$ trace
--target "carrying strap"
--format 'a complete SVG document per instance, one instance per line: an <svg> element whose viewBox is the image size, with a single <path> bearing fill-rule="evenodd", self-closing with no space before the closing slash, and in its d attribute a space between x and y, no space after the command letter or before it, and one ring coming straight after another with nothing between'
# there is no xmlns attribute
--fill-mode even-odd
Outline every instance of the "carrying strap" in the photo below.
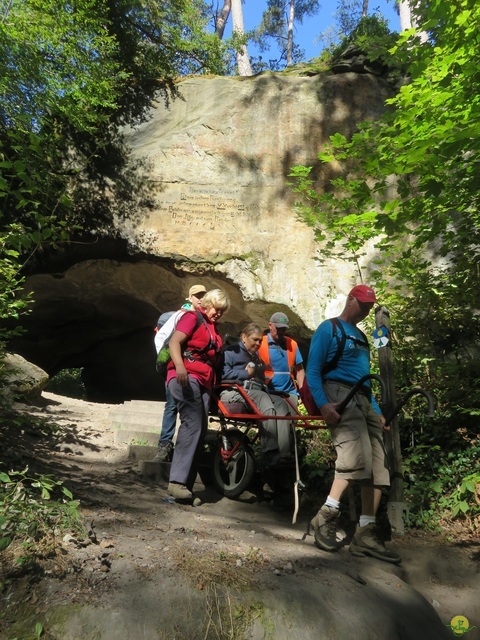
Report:
<svg viewBox="0 0 480 640"><path fill-rule="evenodd" d="M336 368L340 359L343 354L346 342L346 333L342 323L338 318L331 318L330 321L332 325L332 340L334 337L337 341L337 350L335 354L331 360L325 364L322 370L322 377L323 377L330 372ZM339 329L342 337L339 337L337 328Z"/></svg>
<svg viewBox="0 0 480 640"><path fill-rule="evenodd" d="M192 335L194 334L203 323L205 327L209 334L210 338L209 343L205 347L199 348L195 348L187 349L183 351L183 356L189 359L196 359L200 360L202 356L206 354L209 350L213 349L217 350L215 341L205 319L203 315L200 311L196 310L197 318L196 326Z"/></svg>
<svg viewBox="0 0 480 640"><path fill-rule="evenodd" d="M342 323L339 318L331 318L330 321L332 325L332 339L335 338L337 342L337 351L331 360L325 364L322 370L322 377L336 369L343 354L347 338L345 330ZM369 345L368 340L364 333L357 327L357 329L362 335L364 339L364 345L369 350ZM337 334L339 329L341 337ZM355 339L358 343L362 341ZM354 339L352 336L348 338Z"/></svg>
<svg viewBox="0 0 480 640"><path fill-rule="evenodd" d="M296 435L296 431L293 427L294 450L295 458L295 472L296 476L294 486L294 490L295 506L293 515L292 520L292 524L296 523L297 516L299 508L299 490L305 489L305 485L302 481L300 476L299 457L297 443Z"/></svg>

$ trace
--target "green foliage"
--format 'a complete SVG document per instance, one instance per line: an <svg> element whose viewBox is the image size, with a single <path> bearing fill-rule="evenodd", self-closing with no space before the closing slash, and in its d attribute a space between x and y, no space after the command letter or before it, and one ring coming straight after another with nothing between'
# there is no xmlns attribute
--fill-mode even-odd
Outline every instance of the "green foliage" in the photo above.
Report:
<svg viewBox="0 0 480 640"><path fill-rule="evenodd" d="M279 54L277 58L264 61L262 55L257 59L253 59L253 65L256 73L267 69L277 71L285 67L288 63L288 47L292 46L292 57L291 64L296 64L304 58L304 51L293 40L293 33L288 32L291 0L268 0L267 7L262 16L261 24L251 35L252 39L258 46L260 52L269 52L272 41L276 44ZM294 0L294 22L301 25L306 18L314 16L319 10L319 0Z"/></svg>
<svg viewBox="0 0 480 640"><path fill-rule="evenodd" d="M400 66L405 67L407 79L379 121L363 123L350 140L337 132L319 153L319 168L301 166L291 169L295 192L300 196L296 208L298 217L313 228L325 258L343 258L359 265L367 244L376 244L377 256L368 266L369 283L373 284L392 317L392 346L397 388L424 387L436 397L438 418L432 423L425 422L418 399L407 408L411 418L402 417L402 433L411 420L411 441L403 440L407 500L410 504L412 524L434 528L455 518L463 520L472 530L479 528L478 479L480 394L480 313L479 282L480 221L479 217L480 103L480 77L478 73L480 6L473 0L462 0L454 5L436 0L418 3L417 17L428 39L415 29L401 34L390 52Z"/></svg>
<svg viewBox="0 0 480 640"><path fill-rule="evenodd" d="M301 477L306 486L307 493L314 499L318 499L318 496L327 491L333 479L333 473L335 457L335 453L330 434L328 429L310 430L300 430L296 429L297 443L301 465Z"/></svg>
<svg viewBox="0 0 480 640"><path fill-rule="evenodd" d="M87 394L82 379L82 369L66 369L62 370L50 378L46 389L47 391L72 398L87 399Z"/></svg>
<svg viewBox="0 0 480 640"><path fill-rule="evenodd" d="M382 16L377 14L362 17L358 19L347 29L343 32L348 34L341 40L340 44L331 50L331 58L334 60L338 58L350 47L354 46L366 54L368 60L373 61L379 60L387 66L391 68L396 67L397 63L394 57L389 50L395 45L397 38L397 34L389 30L387 20ZM352 16L355 14L348 14Z"/></svg>
<svg viewBox="0 0 480 640"><path fill-rule="evenodd" d="M404 468L406 484L406 498L409 503L410 513L410 524L414 526L435 529L456 519L463 521L472 532L480 529L480 475L477 470L480 451L480 437L470 432L465 428L454 430L447 416L441 416L438 420L423 423L418 417L412 422L410 435L413 436L410 446L405 447ZM402 432L408 428L408 421L402 424Z"/></svg>
<svg viewBox="0 0 480 640"><path fill-rule="evenodd" d="M67 242L73 236L97 235L116 228L112 220L124 219L151 202L148 186L142 176L142 166L128 158L120 127L140 123L154 102L162 97L167 101L178 94L174 80L178 75L194 73L220 73L224 68L225 45L205 28L208 21L207 6L202 0L166 0L161 3L143 3L136 0L80 0L73 5L59 0L19 0L4 4L0 22L0 242L2 253L0 261L0 318L16 319L28 303L18 298L24 275L50 251ZM0 353L12 334L3 327L0 331Z"/></svg>
<svg viewBox="0 0 480 640"><path fill-rule="evenodd" d="M22 560L27 561L41 544L51 545L60 531L82 530L81 519L78 508L80 503L73 499L72 493L59 481L48 475L29 475L27 467L21 471L0 472L0 550L6 549L14 540L20 541L24 544L25 555Z"/></svg>
<svg viewBox="0 0 480 640"><path fill-rule="evenodd" d="M329 27L318 38L325 44L324 53L328 54L330 62L341 54L350 46L359 47L363 53L368 55L371 60L379 58L372 54L375 50L380 50L382 57L391 58L387 51L395 42L395 34L389 31L387 21L382 15L378 7L374 8L373 13L363 15L364 7L364 0L338 0L337 9L334 14L334 24Z"/></svg>
<svg viewBox="0 0 480 640"><path fill-rule="evenodd" d="M478 292L480 231L478 182L480 103L480 81L476 61L480 54L477 26L480 20L480 6L472 0L463 0L455 6L437 1L420 4L420 15L431 39L422 43L414 30L401 34L392 52L407 67L410 80L389 103L390 107L380 121L362 124L349 141L341 133L333 136L318 156L333 177L323 192L320 187L323 169L318 173L311 167L294 167L291 173L299 199L296 209L299 217L313 228L326 258L334 256L357 262L363 254L367 242L375 242L378 252L375 262L370 265L369 278L381 293L382 303L389 307L396 323L395 331L398 338L396 365L402 372L398 385L405 387L420 383L438 392L440 403L454 414L460 412L474 416L479 410L478 378L480 321ZM459 379L465 380L462 389L454 382Z"/></svg>

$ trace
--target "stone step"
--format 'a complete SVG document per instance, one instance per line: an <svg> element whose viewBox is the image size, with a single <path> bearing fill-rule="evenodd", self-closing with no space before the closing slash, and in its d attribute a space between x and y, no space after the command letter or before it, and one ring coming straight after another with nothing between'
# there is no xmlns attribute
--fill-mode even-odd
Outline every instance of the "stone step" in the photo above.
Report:
<svg viewBox="0 0 480 640"><path fill-rule="evenodd" d="M113 428L122 428L141 427L145 429L146 431L161 430L161 426L163 417L163 413L149 414L142 414L118 412L111 412L109 418Z"/></svg>
<svg viewBox="0 0 480 640"><path fill-rule="evenodd" d="M147 445L129 444L127 450L127 454L128 460L135 462L139 462L141 460L152 460L155 456L158 450L158 446Z"/></svg>
<svg viewBox="0 0 480 640"><path fill-rule="evenodd" d="M140 460L138 466L140 474L144 479L158 483L166 488L167 487L169 478L171 463L159 462L155 462L152 460Z"/></svg>
<svg viewBox="0 0 480 640"><path fill-rule="evenodd" d="M159 462L155 462L152 460L140 460L138 466L139 471L141 476L146 480L152 481L159 484L163 488L167 488L169 479L171 463ZM195 481L195 488L197 491L202 490L207 486L211 484L212 471L209 466L200 464L198 468L198 472Z"/></svg>
<svg viewBox="0 0 480 640"><path fill-rule="evenodd" d="M114 410L117 409L121 409L127 411L133 411L139 413L145 412L148 413L159 413L157 412L162 411L165 405L165 401L156 401L134 400L129 400L131 401L126 401L122 404L116 406Z"/></svg>
<svg viewBox="0 0 480 640"><path fill-rule="evenodd" d="M137 430L126 429L118 429L115 431L114 440L115 444L126 445L136 444L146 446L156 446L158 442L160 433L160 428L157 432Z"/></svg>
<svg viewBox="0 0 480 640"><path fill-rule="evenodd" d="M165 402L137 401L129 401L121 405L118 405L109 412L109 419L113 428L118 430L122 429L140 431L160 433L165 405ZM179 424L179 420L177 417L177 428Z"/></svg>
<svg viewBox="0 0 480 640"><path fill-rule="evenodd" d="M150 445L144 445L130 444L128 447L128 459L138 463L138 469L142 477L146 480L152 481L166 486L168 483L171 463L152 461L158 450L156 440L154 446ZM198 467L198 473L195 481L197 491L212 483L212 462L211 458L200 459ZM146 436L152 435L147 433Z"/></svg>

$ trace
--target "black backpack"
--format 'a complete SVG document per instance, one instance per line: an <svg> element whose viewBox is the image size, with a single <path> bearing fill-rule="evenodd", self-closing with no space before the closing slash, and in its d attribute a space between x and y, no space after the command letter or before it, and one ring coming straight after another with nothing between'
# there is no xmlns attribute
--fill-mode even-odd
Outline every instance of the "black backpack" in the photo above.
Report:
<svg viewBox="0 0 480 640"><path fill-rule="evenodd" d="M334 336L337 341L337 350L333 358L325 364L322 370L322 378L337 367L339 361L343 354L347 338L345 330L341 321L337 318L331 318L330 321L332 324L332 339ZM369 344L366 335L357 327L358 330L362 335L365 341L365 345L369 350ZM337 327L340 331L341 337L338 336Z"/></svg>
<svg viewBox="0 0 480 640"><path fill-rule="evenodd" d="M347 338L345 330L341 321L337 318L331 318L330 321L332 325L332 339L335 338L337 342L337 351L331 360L325 364L322 370L322 378L337 367L339 361L343 354ZM320 411L316 405L308 385L307 379L305 378L304 383L300 391L300 396L305 407L310 415L320 415ZM368 340L364 333L359 330L362 334L365 340L365 344L369 348ZM337 327L340 331L341 337L338 336Z"/></svg>

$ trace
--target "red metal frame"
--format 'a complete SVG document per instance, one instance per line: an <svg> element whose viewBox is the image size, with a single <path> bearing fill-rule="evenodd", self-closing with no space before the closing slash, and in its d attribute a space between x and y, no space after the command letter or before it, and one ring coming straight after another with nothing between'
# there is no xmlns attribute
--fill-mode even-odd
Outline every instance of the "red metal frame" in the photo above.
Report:
<svg viewBox="0 0 480 640"><path fill-rule="evenodd" d="M217 405L219 417L228 420L233 420L248 421L254 423L272 419L279 420L285 420L293 422L296 427L315 430L326 428L326 425L322 416L302 415L294 404L290 400L289 395L282 396L285 400L292 410L292 415L282 416L275 416L262 414L257 407L244 388L239 383L221 383L213 392L212 396ZM224 403L220 398L220 392L226 389L233 389L240 394L244 403L252 411L248 413L233 413L228 410L228 403Z"/></svg>

